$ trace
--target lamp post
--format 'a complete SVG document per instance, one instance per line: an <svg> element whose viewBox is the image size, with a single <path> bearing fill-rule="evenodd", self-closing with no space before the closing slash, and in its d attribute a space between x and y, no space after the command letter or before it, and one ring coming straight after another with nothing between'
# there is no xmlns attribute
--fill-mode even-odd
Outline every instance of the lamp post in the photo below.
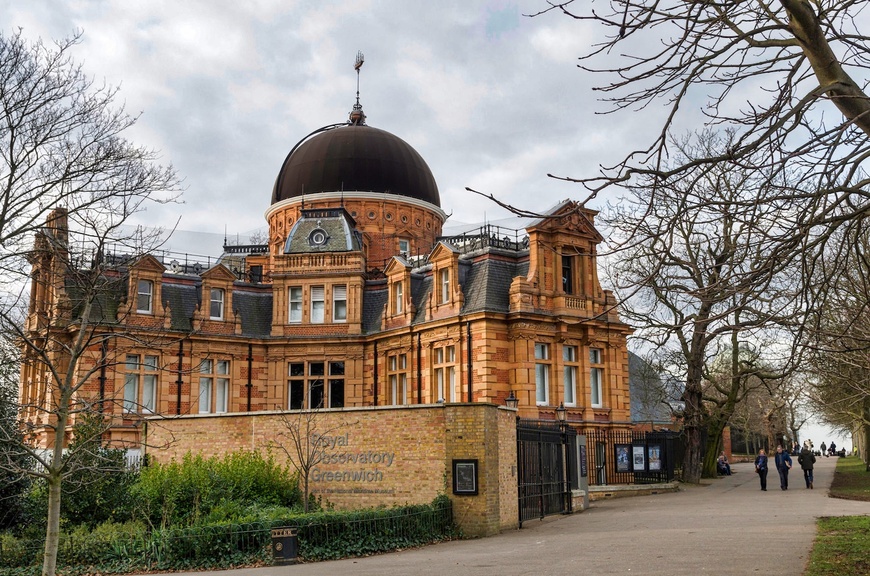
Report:
<svg viewBox="0 0 870 576"><path fill-rule="evenodd" d="M564 482L564 497L563 514L568 514L572 512L571 491L569 473L569 465L568 450L569 450L568 439L567 410L561 401L559 406L555 411L557 420L559 425L562 447L563 468Z"/></svg>
<svg viewBox="0 0 870 576"><path fill-rule="evenodd" d="M567 409L565 408L563 403L560 403L559 407L555 409L556 417L561 431L564 432L567 425Z"/></svg>

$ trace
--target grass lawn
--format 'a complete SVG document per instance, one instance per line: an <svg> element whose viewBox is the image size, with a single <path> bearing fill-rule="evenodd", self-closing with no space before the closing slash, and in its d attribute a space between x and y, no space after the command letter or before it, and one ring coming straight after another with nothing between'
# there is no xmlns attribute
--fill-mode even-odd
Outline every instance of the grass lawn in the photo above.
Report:
<svg viewBox="0 0 870 576"><path fill-rule="evenodd" d="M870 517L866 516L820 518L817 522L817 535L808 566L804 576L830 576L870 574ZM839 458L830 491L830 497L870 501L870 473L861 459L856 457Z"/></svg>
<svg viewBox="0 0 870 576"><path fill-rule="evenodd" d="M855 457L839 458L829 494L832 497L854 500L870 501L870 472L866 472L866 467L861 458Z"/></svg>

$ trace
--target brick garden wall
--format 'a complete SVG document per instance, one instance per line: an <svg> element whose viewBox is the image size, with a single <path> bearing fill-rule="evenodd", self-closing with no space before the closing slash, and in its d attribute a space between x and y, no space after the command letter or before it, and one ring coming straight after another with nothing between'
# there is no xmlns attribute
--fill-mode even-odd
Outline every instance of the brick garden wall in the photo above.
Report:
<svg viewBox="0 0 870 576"><path fill-rule="evenodd" d="M159 463L180 459L188 452L214 456L241 449L270 450L280 459L286 458L276 443L290 446L286 422L298 424L326 443L321 460L312 467L309 480L311 492L338 508L346 509L426 503L443 492L453 499L456 522L467 536L486 536L517 526L516 432L515 412L490 404L474 403L355 408L289 413L270 412L197 415L149 419L146 452ZM479 494L472 496L453 496L452 459L478 459Z"/></svg>

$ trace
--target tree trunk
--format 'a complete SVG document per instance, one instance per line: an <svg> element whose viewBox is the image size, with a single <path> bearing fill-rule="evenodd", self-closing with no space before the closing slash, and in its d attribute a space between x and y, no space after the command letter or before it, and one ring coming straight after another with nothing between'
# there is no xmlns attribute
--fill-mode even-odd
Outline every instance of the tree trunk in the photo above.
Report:
<svg viewBox="0 0 870 576"><path fill-rule="evenodd" d="M57 565L57 558L59 543L60 508L61 502L61 477L59 473L53 471L49 477L48 482L49 493L48 494L48 512L42 576L55 576ZM52 462L52 468L60 465L59 459Z"/></svg>
<svg viewBox="0 0 870 576"><path fill-rule="evenodd" d="M708 434L703 463L703 476L713 478L717 477L717 464L719 452L722 450L722 433L725 427L724 421L717 421L709 424L707 430Z"/></svg>
<svg viewBox="0 0 870 576"><path fill-rule="evenodd" d="M682 482L696 484L700 483L702 466L701 457L701 428L694 426L686 426L684 429L686 436L686 447L683 464L682 477Z"/></svg>

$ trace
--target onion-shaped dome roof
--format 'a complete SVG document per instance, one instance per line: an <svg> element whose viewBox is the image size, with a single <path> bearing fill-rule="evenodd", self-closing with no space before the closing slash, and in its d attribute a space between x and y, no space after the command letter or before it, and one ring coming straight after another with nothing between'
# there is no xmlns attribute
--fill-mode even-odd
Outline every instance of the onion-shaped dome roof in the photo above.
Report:
<svg viewBox="0 0 870 576"><path fill-rule="evenodd" d="M388 193L414 198L440 207L440 197L435 180L428 166L418 152L402 139L388 132L356 122L347 125L321 132L296 147L286 158L274 186L271 204L304 195L325 192L354 191Z"/></svg>

